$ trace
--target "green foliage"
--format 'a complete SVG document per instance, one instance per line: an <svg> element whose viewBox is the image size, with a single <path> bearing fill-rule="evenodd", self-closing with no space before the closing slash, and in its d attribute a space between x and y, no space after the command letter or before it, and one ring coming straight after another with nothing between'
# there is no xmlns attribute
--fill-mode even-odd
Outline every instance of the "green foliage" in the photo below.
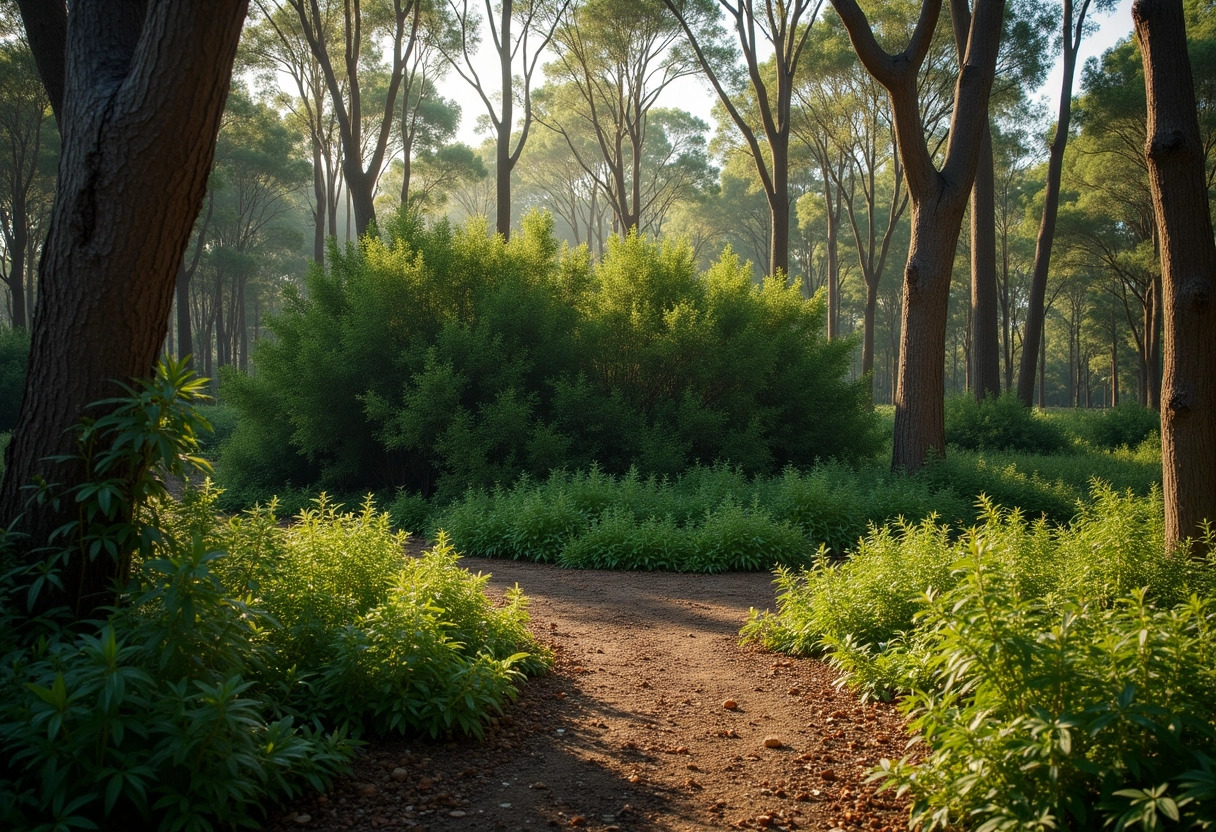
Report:
<svg viewBox="0 0 1216 832"><path fill-rule="evenodd" d="M1132 402L1127 402L1106 410L1085 412L1082 437L1099 448L1114 449L1121 447L1135 448L1151 438L1152 434L1159 434L1161 426L1161 418L1159 412Z"/></svg>
<svg viewBox="0 0 1216 832"><path fill-rule="evenodd" d="M878 442L861 384L845 381L852 343L824 340L824 305L777 281L754 286L746 269L729 253L705 274L697 274L690 249L634 236L612 242L602 261L592 266L585 249L559 252L549 216L531 215L510 242L486 236L484 225L425 227L416 216L403 212L391 225L386 242L371 238L329 255L326 271L312 271L305 294L288 297L284 312L268 323L277 338L262 340L255 353L256 374L225 376L224 395L242 415L219 463L221 481L242 499L270 492L286 483L313 484L343 492L397 488L450 501L470 488L515 482L522 473L541 478L557 467L601 465L606 472L677 473L699 461L725 460L754 474L824 458L855 458L872 453Z"/></svg>
<svg viewBox="0 0 1216 832"><path fill-rule="evenodd" d="M897 762L885 761L875 776L913 798L911 825L926 829L1020 830L1129 828L1206 827L1216 820L1211 759L1216 751L1216 724L1209 700L1216 673L1216 563L1165 553L1160 492L1142 498L1095 483L1092 496L1069 526L1059 527L984 503L981 523L958 540L940 523L901 524L874 530L848 561L835 566L822 558L810 571L779 570L778 615L753 613L742 636L782 651L825 655L865 697L902 691L911 729L923 749Z"/></svg>
<svg viewBox="0 0 1216 832"><path fill-rule="evenodd" d="M0 433L11 431L17 422L18 411L23 397L29 349L29 335L25 329L0 327Z"/></svg>
<svg viewBox="0 0 1216 832"><path fill-rule="evenodd" d="M963 823L981 830L1064 828L1207 828L1216 821L1211 757L1216 753L1216 727L1209 695L1216 680L1216 607L1210 598L1152 599L1152 590L1135 589L1112 598L1083 591L1071 600L1052 602L1021 594L983 537L974 537L964 558L954 565L961 577L953 588L929 600L920 619L933 687L913 693L903 704L927 750L919 761L884 762L880 774L892 786L910 791L913 801L911 823L927 830L953 828Z"/></svg>
<svg viewBox="0 0 1216 832"><path fill-rule="evenodd" d="M959 394L947 397L945 407L945 430L947 443L969 450L990 450L1017 451L1040 454L1056 453L1068 449L1067 438L1052 421L1041 418L1035 411L1022 405L1019 399L1014 395L990 396L979 402L970 394Z"/></svg>
<svg viewBox="0 0 1216 832"><path fill-rule="evenodd" d="M326 787L347 768L360 733L481 735L485 722L515 696L519 681L548 667L549 657L527 634L526 602L517 587L498 609L483 594L485 577L468 575L445 540L418 560L404 557L404 537L367 501L359 512L345 513L323 497L286 529L278 523L273 504L227 520L215 514L219 492L207 480L176 503L168 498L154 472L201 467L194 430L206 424L190 405L200 387L179 364L171 363L111 404L110 414L81 424L79 448L95 479L65 491L80 507L79 519L60 530L44 561L26 567L0 547L0 824L15 831L130 827L175 830L257 827L276 802ZM130 578L101 622L30 616L29 610L72 558L111 556L129 556ZM43 483L40 493L53 500L54 486Z"/></svg>

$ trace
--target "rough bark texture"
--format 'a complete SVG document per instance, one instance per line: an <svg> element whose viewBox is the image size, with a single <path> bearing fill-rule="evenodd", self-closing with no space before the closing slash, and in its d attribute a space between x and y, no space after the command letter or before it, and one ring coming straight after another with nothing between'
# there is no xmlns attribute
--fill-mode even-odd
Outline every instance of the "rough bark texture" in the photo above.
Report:
<svg viewBox="0 0 1216 832"><path fill-rule="evenodd" d="M985 125L979 151L979 157L971 199L970 227L971 241L971 333L970 388L977 400L1000 394L1000 333L997 302L994 163L990 129Z"/></svg>
<svg viewBox="0 0 1216 832"><path fill-rule="evenodd" d="M25 508L22 487L40 474L53 481L70 482L83 473L68 466L50 466L43 458L73 451L72 429L89 403L117 393L112 380L148 376L164 340L179 266L204 194L246 5L245 0L170 0L148 3L137 0L76 0L67 23L66 82L61 120L62 152L55 206L39 271L40 289L24 403L14 433L0 499L0 519L7 523ZM83 616L107 601L114 563L101 558L64 582L77 590L67 600ZM23 525L36 546L63 520L46 507L27 512Z"/></svg>
<svg viewBox="0 0 1216 832"><path fill-rule="evenodd" d="M1166 508L1166 544L1170 549L1201 534L1204 522L1216 519L1216 258L1192 76L1187 52L1183 8L1180 0L1135 0L1132 9L1136 37L1143 57L1148 109L1146 153L1151 189L1160 240L1164 308L1165 350L1162 407L1163 486ZM1191 543L1191 555L1204 557L1202 545Z"/></svg>
<svg viewBox="0 0 1216 832"><path fill-rule="evenodd" d="M908 48L896 55L888 54L878 43L863 12L853 0L832 0L865 67L890 93L901 161L904 166L912 205L912 238L904 274L902 325L897 386L892 468L917 471L931 453L944 453L944 365L945 331L952 266L962 219L975 174L983 132L988 122L988 98L993 80L1004 7L1003 0L978 0L969 25L965 58L961 59L949 140L942 169L935 168L922 128L916 81L940 12L941 0L926 0ZM967 15L966 0L952 0L951 13L957 19Z"/></svg>

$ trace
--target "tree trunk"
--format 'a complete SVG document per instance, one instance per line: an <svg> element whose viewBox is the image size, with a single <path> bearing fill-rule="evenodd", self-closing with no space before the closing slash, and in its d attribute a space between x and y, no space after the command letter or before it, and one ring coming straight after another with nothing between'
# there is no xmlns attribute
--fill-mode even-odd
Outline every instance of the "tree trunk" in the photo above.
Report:
<svg viewBox="0 0 1216 832"><path fill-rule="evenodd" d="M1216 257L1205 175L1205 158L1198 127L1193 81L1187 51L1183 8L1180 0L1134 0L1132 8L1135 33L1143 57L1148 107L1146 153L1154 210L1160 235L1165 352L1162 397L1162 444L1167 550L1171 550L1189 540L1190 555L1200 558L1207 556L1200 541L1205 522L1216 520L1216 367Z"/></svg>
<svg viewBox="0 0 1216 832"><path fill-rule="evenodd" d="M314 140L312 148L314 180L313 184L315 205L314 214L314 233L313 237L314 261L319 265L324 264L325 246L325 229L328 204L324 173L322 166L321 151L318 142Z"/></svg>
<svg viewBox="0 0 1216 832"><path fill-rule="evenodd" d="M834 204L829 180L825 172L824 181L824 192L827 211L827 237L826 241L827 251L827 340L839 339L839 270L838 243L841 206L838 187Z"/></svg>
<svg viewBox="0 0 1216 832"><path fill-rule="evenodd" d="M1023 333L1022 361L1019 370L1017 396L1028 407L1032 404L1034 390L1034 365L1044 331L1046 287L1059 205L1063 156L1068 139L1071 114L1072 91L1079 45L1089 0L1081 0L1074 25L1072 0L1064 0L1062 20L1062 38L1063 50L1061 90L1055 133L1050 147L1044 195L1044 205L1037 239L1031 286Z"/></svg>
<svg viewBox="0 0 1216 832"><path fill-rule="evenodd" d="M971 334L970 387L978 402L986 397L1000 395L1000 332L998 318L996 267L995 196L994 162L990 128L986 124L980 144L979 157L971 200Z"/></svg>
<svg viewBox="0 0 1216 832"><path fill-rule="evenodd" d="M69 485L88 475L74 462L50 468L45 457L75 453L75 427L91 403L118 393L112 381L149 376L165 338L178 270L204 195L246 5L245 0L165 0L149 8L138 0L75 0L66 26L67 76L61 121L62 151L56 197L39 272L39 305L33 328L25 396L12 441L0 498L0 517L6 524L25 511L21 525L33 548L46 545L51 532L75 513L71 507L25 506L23 487L38 475ZM119 562L104 556L90 562L71 561L62 575L66 591L47 590L42 604L66 603L82 618L114 600L112 583L120 574Z"/></svg>
<svg viewBox="0 0 1216 832"><path fill-rule="evenodd" d="M176 321L178 336L178 348L177 353L179 357L192 356L194 351L190 313L190 276L183 263L179 267L175 281L176 311Z"/></svg>
<svg viewBox="0 0 1216 832"><path fill-rule="evenodd" d="M878 284L877 280L866 282L866 298L863 317L862 364L861 370L863 375L872 373L874 364L874 351L876 316L876 307ZM871 398L873 398L873 383L871 379Z"/></svg>
<svg viewBox="0 0 1216 832"><path fill-rule="evenodd" d="M769 266L769 275L776 277L779 274L789 277L789 235L790 209L788 193L788 132L774 136L770 146L773 162L773 193L769 195L771 226Z"/></svg>

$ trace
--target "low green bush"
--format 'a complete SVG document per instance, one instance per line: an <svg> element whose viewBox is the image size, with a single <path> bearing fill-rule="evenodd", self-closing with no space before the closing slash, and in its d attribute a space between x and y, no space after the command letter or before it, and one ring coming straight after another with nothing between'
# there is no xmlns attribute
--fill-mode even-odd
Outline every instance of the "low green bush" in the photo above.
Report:
<svg viewBox="0 0 1216 832"><path fill-rule="evenodd" d="M1026 452L1039 454L1063 452L1070 446L1066 436L1051 420L1042 418L1035 410L1025 407L1015 395L991 396L979 401L969 394L963 393L947 397L945 404L945 433L947 443L967 450L994 450Z"/></svg>
<svg viewBox="0 0 1216 832"><path fill-rule="evenodd" d="M778 614L753 612L742 637L785 652L825 656L864 697L906 693L902 705L923 751L884 765L875 775L913 798L911 825L933 829L1164 828L1181 818L1181 828L1205 828L1216 820L1216 782L1211 763L1216 751L1216 721L1208 699L1216 677L1216 562L1165 553L1160 492L1143 497L1098 485L1071 524L1061 527L986 503L978 526L959 538L933 520L875 529L847 561L834 565L823 558L809 571L779 570Z"/></svg>
<svg viewBox="0 0 1216 832"><path fill-rule="evenodd" d="M228 519L215 513L220 492L206 480L177 502L168 499L157 473L163 464L174 475L206 464L196 456L199 388L180 364L172 364L81 427L80 457L96 478L62 494L41 490L41 499L71 498L80 505L79 519L60 530L60 544L40 563L27 564L3 544L21 533L0 540L0 828L19 830L128 827L173 830L255 827L277 803L308 790L322 790L347 769L361 734L481 735L487 720L515 696L520 680L544 670L551 660L526 631L526 601L517 589L497 608L483 594L486 577L467 574L444 539L419 559L404 556L403 538L369 500L352 514L323 498L284 528L273 503ZM63 566L90 553L116 559L131 576L99 620L79 620L65 609L32 615L41 594L61 585Z"/></svg>
<svg viewBox="0 0 1216 832"><path fill-rule="evenodd" d="M1053 601L1025 596L992 554L993 545L976 536L966 557L954 565L961 577L954 586L929 600L918 620L932 683L908 696L901 705L926 750L920 757L884 762L879 773L888 787L907 791L913 800L910 824L927 830L969 827L980 829L1208 828L1216 822L1216 719L1209 700L1216 676L1216 605L1210 597L1156 598L1151 588L1095 597L1083 583L1075 597Z"/></svg>
<svg viewBox="0 0 1216 832"><path fill-rule="evenodd" d="M1158 411L1128 401L1110 409L1087 411L1082 425L1084 438L1096 447L1110 449L1122 447L1135 448L1155 434L1160 434L1161 418Z"/></svg>

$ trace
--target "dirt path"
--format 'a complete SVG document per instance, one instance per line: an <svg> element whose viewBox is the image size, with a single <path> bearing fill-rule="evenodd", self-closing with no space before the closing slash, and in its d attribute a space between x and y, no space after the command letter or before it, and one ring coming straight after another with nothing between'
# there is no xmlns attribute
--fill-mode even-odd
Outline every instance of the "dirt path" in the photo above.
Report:
<svg viewBox="0 0 1216 832"><path fill-rule="evenodd" d="M904 828L907 810L863 780L880 758L901 756L905 743L898 714L888 705L863 705L833 687L834 673L823 664L739 648L736 635L750 607L773 607L773 591L768 574L700 575L575 571L534 564L464 559L467 569L492 573L491 589L497 593L517 582L532 601L532 629L556 651L558 662L552 675L529 684L518 701L480 743L385 743L373 745L356 765L356 776L329 796L303 801L270 827L276 829L544 830L555 827L591 830L694 830L732 828L897 830ZM776 738L780 747L766 748L766 738Z"/></svg>

